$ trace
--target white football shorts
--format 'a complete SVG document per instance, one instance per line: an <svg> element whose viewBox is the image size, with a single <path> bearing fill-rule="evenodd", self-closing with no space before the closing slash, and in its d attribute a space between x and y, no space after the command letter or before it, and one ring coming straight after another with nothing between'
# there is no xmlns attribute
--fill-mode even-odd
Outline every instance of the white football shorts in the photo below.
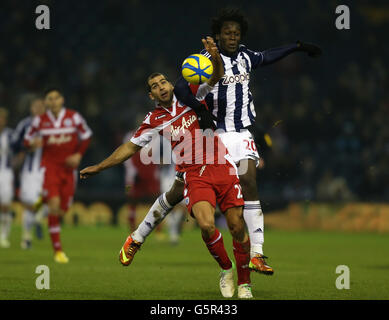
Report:
<svg viewBox="0 0 389 320"><path fill-rule="evenodd" d="M258 166L260 157L259 156L254 139L249 130L244 130L240 132L228 132L220 133L219 136L226 147L227 147L229 154L236 165L242 160L247 159L251 159L256 161L256 165Z"/></svg>
<svg viewBox="0 0 389 320"><path fill-rule="evenodd" d="M37 202L39 198L42 193L44 174L44 169L39 171L27 172L23 172L20 177L21 181L20 196L20 200L25 204L29 205L33 205Z"/></svg>
<svg viewBox="0 0 389 320"><path fill-rule="evenodd" d="M14 180L13 170L0 170L0 204L5 205L10 205L13 199L14 193L14 184L13 186Z"/></svg>

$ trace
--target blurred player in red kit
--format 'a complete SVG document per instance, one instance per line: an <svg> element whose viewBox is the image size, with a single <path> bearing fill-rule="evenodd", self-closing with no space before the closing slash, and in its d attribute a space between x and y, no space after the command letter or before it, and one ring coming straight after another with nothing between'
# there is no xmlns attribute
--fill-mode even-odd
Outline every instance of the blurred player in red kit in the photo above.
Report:
<svg viewBox="0 0 389 320"><path fill-rule="evenodd" d="M49 209L48 221L49 231L55 254L54 258L57 263L67 263L69 259L62 250L60 238L60 217L66 213L73 200L77 181L76 170L80 163L81 159L89 145L92 133L84 119L77 111L69 109L64 106L65 101L62 92L59 88L53 87L46 90L44 94L44 100L48 110L43 114L34 118L31 125L27 130L24 138L24 142L27 147L34 148L42 147L42 158L41 165L44 171L43 195Z"/></svg>
<svg viewBox="0 0 389 320"><path fill-rule="evenodd" d="M154 198L158 195L160 191L159 170L159 166L153 163L147 164L143 164L140 157L140 153L137 153L131 158L124 162L126 194L128 198L128 220L131 232L136 229L136 208L140 203L144 203L148 204L153 202ZM135 132L131 131L124 136L124 142L129 141Z"/></svg>

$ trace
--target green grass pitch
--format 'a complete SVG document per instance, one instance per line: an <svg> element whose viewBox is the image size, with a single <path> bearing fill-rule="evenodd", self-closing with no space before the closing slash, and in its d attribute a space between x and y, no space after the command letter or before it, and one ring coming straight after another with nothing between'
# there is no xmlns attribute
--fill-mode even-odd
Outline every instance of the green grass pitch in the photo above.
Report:
<svg viewBox="0 0 389 320"><path fill-rule="evenodd" d="M179 245L171 246L168 241L159 241L152 235L137 254L131 266L123 268L118 260L118 253L127 235L125 227L64 227L62 232L63 247L70 259L70 263L65 265L56 264L53 260L51 244L46 230L43 241L34 240L32 249L27 251L20 250L20 227L14 227L12 231L12 246L8 249L0 249L0 299L162 299L222 299L218 286L219 267L209 254L202 240L198 229L185 232ZM265 234L265 253L269 256L268 263L274 267L275 273L272 277L251 273L254 299L389 299L389 235L369 234L306 232L286 232L267 230ZM47 265L50 269L50 290L37 290L34 283L39 275L34 271L38 265ZM336 278L340 275L334 272L338 265L347 265L350 269L350 290L338 290L335 285ZM233 258L231 242L231 238L227 230L222 230L225 245L231 258Z"/></svg>

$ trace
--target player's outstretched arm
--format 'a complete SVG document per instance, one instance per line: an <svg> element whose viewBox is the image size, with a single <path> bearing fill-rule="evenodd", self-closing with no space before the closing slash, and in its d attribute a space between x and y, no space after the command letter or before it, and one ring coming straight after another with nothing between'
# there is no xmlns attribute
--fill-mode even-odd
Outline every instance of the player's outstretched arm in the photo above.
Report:
<svg viewBox="0 0 389 320"><path fill-rule="evenodd" d="M80 171L80 178L83 179L89 178L91 176L95 175L104 170L114 166L120 164L128 159L141 149L141 147L131 142L127 142L118 147L110 156L101 162L99 164L87 167Z"/></svg>
<svg viewBox="0 0 389 320"><path fill-rule="evenodd" d="M311 57L316 57L320 56L322 52L321 48L314 44L298 41L292 44L266 50L261 52L263 59L261 64L262 66L271 64L276 62L294 52L305 52Z"/></svg>

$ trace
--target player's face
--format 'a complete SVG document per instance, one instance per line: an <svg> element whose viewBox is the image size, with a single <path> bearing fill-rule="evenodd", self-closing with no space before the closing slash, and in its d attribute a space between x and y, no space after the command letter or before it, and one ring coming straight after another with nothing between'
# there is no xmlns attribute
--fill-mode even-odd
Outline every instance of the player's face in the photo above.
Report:
<svg viewBox="0 0 389 320"><path fill-rule="evenodd" d="M150 88L150 92L149 94L151 99L157 101L162 104L167 104L171 103L173 95L173 86L164 76L160 75L158 75L148 81Z"/></svg>
<svg viewBox="0 0 389 320"><path fill-rule="evenodd" d="M239 23L232 21L227 21L225 22L224 22L219 35L216 35L216 39L218 43L222 50L227 52L231 54L235 53L238 49L241 38L241 29Z"/></svg>
<svg viewBox="0 0 389 320"><path fill-rule="evenodd" d="M46 109L44 102L42 99L35 99L31 104L30 110L32 115L35 116L40 115L44 113Z"/></svg>
<svg viewBox="0 0 389 320"><path fill-rule="evenodd" d="M48 93L45 98L45 104L52 112L57 113L60 111L63 106L64 102L64 98L63 97L59 92L54 90Z"/></svg>

